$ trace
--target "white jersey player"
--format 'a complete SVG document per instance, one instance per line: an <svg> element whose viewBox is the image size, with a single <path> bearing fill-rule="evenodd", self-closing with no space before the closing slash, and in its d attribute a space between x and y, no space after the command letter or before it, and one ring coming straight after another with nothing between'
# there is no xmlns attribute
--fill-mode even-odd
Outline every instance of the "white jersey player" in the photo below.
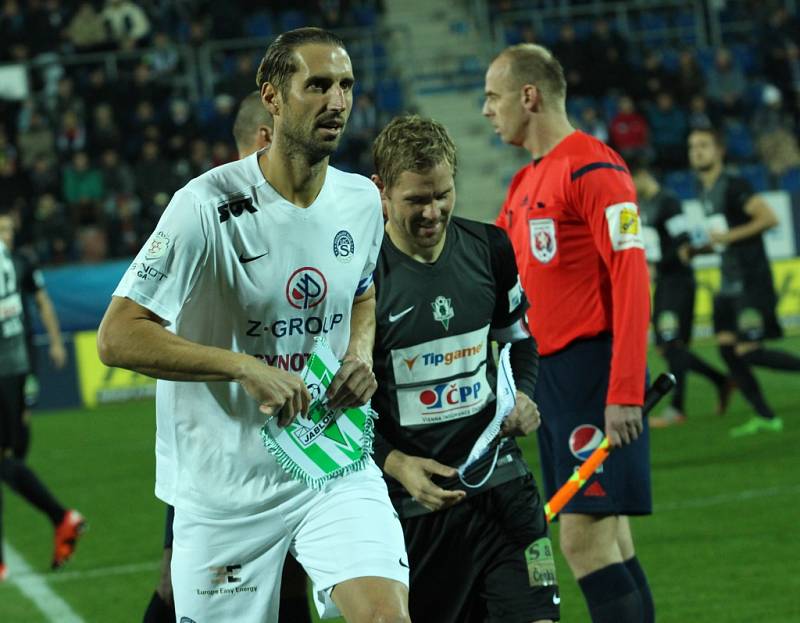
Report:
<svg viewBox="0 0 800 623"><path fill-rule="evenodd" d="M336 479L317 492L290 478L263 446L259 432L266 416L278 417L283 425L308 409L310 396L297 373L303 368L315 336L324 335L343 364L329 390L330 404L342 407L364 404L376 390L370 362L374 333L374 292L372 274L382 238L382 217L379 194L368 179L327 166L351 111L353 76L349 58L340 39L320 29L304 28L282 34L270 45L257 75L263 100L274 119L274 136L268 159L262 152L206 172L176 193L156 229L119 284L99 331L99 351L104 362L157 376L156 496L175 507L172 578L178 620L277 621L279 578L286 552L290 550L311 576L321 613L335 604L348 621L407 621L408 572L403 537L378 469L370 462L364 470Z"/></svg>

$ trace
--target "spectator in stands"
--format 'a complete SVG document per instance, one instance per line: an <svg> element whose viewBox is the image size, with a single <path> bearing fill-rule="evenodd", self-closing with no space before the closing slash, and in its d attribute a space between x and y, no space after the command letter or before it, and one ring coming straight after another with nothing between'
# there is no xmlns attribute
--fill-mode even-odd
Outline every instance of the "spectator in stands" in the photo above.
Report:
<svg viewBox="0 0 800 623"><path fill-rule="evenodd" d="M63 180L62 195L67 204L69 213L73 223L77 226L89 225L101 222L102 218L101 201L104 195L103 179L99 170L91 166L88 155L85 151L76 151L72 157L71 164L65 168Z"/></svg>
<svg viewBox="0 0 800 623"><path fill-rule="evenodd" d="M737 116L743 112L743 99L747 86L747 82L742 70L735 61L730 51L725 48L720 48L716 53L714 65L709 69L707 93L713 107L721 114L725 116Z"/></svg>
<svg viewBox="0 0 800 623"><path fill-rule="evenodd" d="M141 152L143 143L146 139L145 135L148 128L153 126L158 127L154 105L148 98L139 102L136 106L133 115L129 117L126 132L126 141L124 154L128 159L133 160L137 159Z"/></svg>
<svg viewBox="0 0 800 623"><path fill-rule="evenodd" d="M705 76L692 50L683 49L678 58L678 68L673 86L676 99L679 105L687 107L694 97L705 94L706 80Z"/></svg>
<svg viewBox="0 0 800 623"><path fill-rule="evenodd" d="M169 117L164 125L164 132L166 139L167 156L175 162L186 153L190 141L199 134L199 127L195 120L192 108L187 101L180 99L173 99L169 106Z"/></svg>
<svg viewBox="0 0 800 623"><path fill-rule="evenodd" d="M73 110L68 110L62 113L60 126L56 138L56 145L58 150L63 156L68 157L74 153L85 149L87 144L87 139L86 128L76 112Z"/></svg>
<svg viewBox="0 0 800 623"><path fill-rule="evenodd" d="M252 91L254 83L252 72L255 61L250 53L242 53L236 56L234 70L228 73L220 71L216 77L216 84L215 91L218 93L226 93L234 97L236 101L240 101L248 94Z"/></svg>
<svg viewBox="0 0 800 623"><path fill-rule="evenodd" d="M596 109L592 106L587 106L581 112L580 119L575 122L579 129L588 134L605 143L609 143L609 130L607 125L603 119L599 116Z"/></svg>
<svg viewBox="0 0 800 623"><path fill-rule="evenodd" d="M102 103L111 103L114 107L119 95L115 86L109 83L106 73L103 67L96 67L90 70L88 78L88 83L82 90L82 95L87 105L90 109L95 107ZM124 120L126 112L123 108L122 110L117 110L119 118Z"/></svg>
<svg viewBox="0 0 800 623"><path fill-rule="evenodd" d="M674 83L674 74L665 67L662 54L657 49L649 48L645 54L641 70L629 77L630 88L635 98L640 101L653 101L658 93L669 89Z"/></svg>
<svg viewBox="0 0 800 623"><path fill-rule="evenodd" d="M107 197L130 196L134 195L136 187L136 180L133 170L130 165L120 158L119 153L114 147L108 147L103 151L99 168L103 182L103 186L106 190Z"/></svg>
<svg viewBox="0 0 800 623"><path fill-rule="evenodd" d="M177 70L180 58L177 49L167 33L163 32L156 32L153 38L153 49L146 57L148 65L156 78L168 78Z"/></svg>
<svg viewBox="0 0 800 623"><path fill-rule="evenodd" d="M62 116L65 112L70 111L75 112L81 119L85 118L86 107L84 101L80 95L76 93L73 79L68 76L63 76L58 80L55 94L49 103L52 114L56 117Z"/></svg>
<svg viewBox="0 0 800 623"><path fill-rule="evenodd" d="M20 155L20 160L23 168L30 169L37 158L54 158L55 136L47 121L40 111L35 109L31 111L27 126L24 130L20 131L17 137L17 143Z"/></svg>
<svg viewBox="0 0 800 623"><path fill-rule="evenodd" d="M29 178L24 170L19 169L17 158L8 156L4 157L0 151L0 200L5 206L12 205L24 208L31 194L31 187ZM4 136L1 132L0 136Z"/></svg>
<svg viewBox="0 0 800 623"><path fill-rule="evenodd" d="M786 102L793 102L796 95L792 86L793 81L792 77L791 48L800 38L800 24L789 12L786 6L775 6L771 12L766 23L762 25L757 48L763 52L763 65L765 73L769 80L780 89Z"/></svg>
<svg viewBox="0 0 800 623"><path fill-rule="evenodd" d="M46 193L51 193L60 197L62 187L58 163L52 153L45 156L39 156L33 162L28 172L31 184L31 192L32 196L37 197Z"/></svg>
<svg viewBox="0 0 800 623"><path fill-rule="evenodd" d="M587 87L591 94L596 95L605 94L608 90L623 89L630 77L631 70L627 61L628 55L628 41L616 31L611 30L608 20L601 18L594 21L593 31L586 43Z"/></svg>
<svg viewBox="0 0 800 623"><path fill-rule="evenodd" d="M12 48L25 44L27 27L25 15L20 6L18 0L4 0L0 14L0 61L12 60L15 56L12 52Z"/></svg>
<svg viewBox="0 0 800 623"><path fill-rule="evenodd" d="M136 191L141 200L146 207L152 205L157 194L165 192L170 193L175 190L175 183L170 172L170 163L163 158L158 144L153 141L147 141L143 143L139 159L134 168Z"/></svg>
<svg viewBox="0 0 800 623"><path fill-rule="evenodd" d="M62 32L66 24L67 18L73 7L63 6L61 0L27 0L26 4L28 28L26 38L29 45L32 57L53 50L55 42L59 42L62 36Z"/></svg>
<svg viewBox="0 0 800 623"><path fill-rule="evenodd" d="M718 119L714 112L709 110L707 98L703 95L699 94L692 97L689 102L688 113L688 122L689 130L700 129L705 129L711 127L716 127Z"/></svg>
<svg viewBox="0 0 800 623"><path fill-rule="evenodd" d="M562 64L566 69L567 89L573 95L588 95L586 53L582 44L578 40L574 27L569 22L565 22L561 27L558 41L553 45L553 52L560 60Z"/></svg>
<svg viewBox="0 0 800 623"><path fill-rule="evenodd" d="M203 125L202 131L205 138L210 142L221 141L228 143L236 112L236 101L233 96L223 93L221 93L214 98L214 105L213 112Z"/></svg>
<svg viewBox="0 0 800 623"><path fill-rule="evenodd" d="M635 156L644 157L650 154L649 129L646 118L640 113L636 109L633 99L628 96L621 96L618 101L618 113L612 118L609 128L609 133L612 145L625 159Z"/></svg>
<svg viewBox="0 0 800 623"><path fill-rule="evenodd" d="M65 208L52 193L46 193L38 197L34 211L34 218L32 227L34 250L42 262L46 264L57 264L66 262L74 259L74 243L72 235L72 227Z"/></svg>
<svg viewBox="0 0 800 623"><path fill-rule="evenodd" d="M688 131L688 122L685 112L676 106L672 94L667 91L662 91L657 95L655 104L649 107L647 116L650 129L650 143L655 155L655 163L663 169L670 169L681 168L685 161L685 142Z"/></svg>
<svg viewBox="0 0 800 623"><path fill-rule="evenodd" d="M150 23L146 13L139 5L130 0L107 0L102 15L107 25L111 39L115 42L120 49L129 50L145 43L150 31Z"/></svg>
<svg viewBox="0 0 800 623"><path fill-rule="evenodd" d="M86 1L81 3L65 30L64 35L68 42L72 44L76 52L90 52L105 49L108 42L108 32L104 18L95 8L93 2Z"/></svg>
<svg viewBox="0 0 800 623"><path fill-rule="evenodd" d="M0 125L0 164L2 164L9 160L17 161L18 157L18 151L14 144L9 139L8 132L4 126Z"/></svg>
<svg viewBox="0 0 800 623"><path fill-rule="evenodd" d="M151 222L146 222L143 228L143 221L139 217L140 204L134 196L119 196L107 206L114 209L107 214L108 224L106 228L109 253L111 257L131 257L136 255L151 229Z"/></svg>
<svg viewBox="0 0 800 623"><path fill-rule="evenodd" d="M753 118L752 127L755 135L758 154L772 175L776 177L782 176L785 172L794 167L800 166L800 155L794 121L791 114L784 110L781 91L775 85L765 85L762 94L762 103L756 111Z"/></svg>
<svg viewBox="0 0 800 623"><path fill-rule="evenodd" d="M114 113L111 104L104 103L93 109L93 119L89 134L89 145L88 149L90 154L93 158L98 158L102 152L108 148L116 147L120 143L121 137L121 133L114 117Z"/></svg>

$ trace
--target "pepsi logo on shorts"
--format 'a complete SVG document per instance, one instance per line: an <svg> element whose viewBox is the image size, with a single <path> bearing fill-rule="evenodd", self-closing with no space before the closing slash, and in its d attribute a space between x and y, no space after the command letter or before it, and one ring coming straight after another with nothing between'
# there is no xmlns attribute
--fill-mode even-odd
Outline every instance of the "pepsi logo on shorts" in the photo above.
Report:
<svg viewBox="0 0 800 623"><path fill-rule="evenodd" d="M581 461L585 461L601 443L604 437L603 432L597 427L593 425L585 424L577 427L572 431L569 437L569 447L572 454Z"/></svg>

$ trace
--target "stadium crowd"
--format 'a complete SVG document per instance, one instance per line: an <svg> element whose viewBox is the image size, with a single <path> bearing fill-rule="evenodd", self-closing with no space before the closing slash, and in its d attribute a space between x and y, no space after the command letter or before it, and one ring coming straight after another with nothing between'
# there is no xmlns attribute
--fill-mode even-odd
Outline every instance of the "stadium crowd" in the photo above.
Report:
<svg viewBox="0 0 800 623"><path fill-rule="evenodd" d="M238 101L253 89L252 70L260 58L251 49L229 50L215 65L210 97L198 96L197 85L187 84L186 59L178 49L200 50L206 43L240 37L266 37L304 23L339 29L374 27L383 10L379 0L312 0L264 3L246 0L229 5L201 0L104 0L69 2L62 0L5 0L0 8L0 63L24 63L29 69L30 95L21 101L0 100L0 191L15 207L19 222L18 244L33 249L45 265L132 256L156 222L171 195L188 180L211 167L236 158L229 132ZM800 188L800 151L796 137L800 126L800 29L797 18L780 5L759 2L754 25L756 40L716 49L676 48L665 43L647 46L647 39L633 41L609 19L547 21L548 28L538 33L528 19L506 27L504 43L537 42L550 46L568 68L569 112L577 127L613 146L626 158L645 154L665 176L665 184L684 198L695 195L694 178L687 170L685 141L690 129L712 125L725 128L729 163L737 165L757 190ZM403 105L396 95L388 109L380 93L364 88L357 95L347 137L333 163L341 168L370 174L369 147L378 130ZM94 52L117 54L113 73L98 55L91 62L61 63L60 58ZM491 2L494 15L540 3Z"/></svg>

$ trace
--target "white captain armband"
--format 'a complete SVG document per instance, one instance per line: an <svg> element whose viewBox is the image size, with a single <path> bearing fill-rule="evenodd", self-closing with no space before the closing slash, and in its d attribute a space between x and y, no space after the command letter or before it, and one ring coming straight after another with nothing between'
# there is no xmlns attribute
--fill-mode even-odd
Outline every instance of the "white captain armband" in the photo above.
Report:
<svg viewBox="0 0 800 623"><path fill-rule="evenodd" d="M621 251L634 248L645 249L641 234L641 223L639 217L637 205L631 202L624 202L609 206L605 209L605 213L612 247L614 251Z"/></svg>
<svg viewBox="0 0 800 623"><path fill-rule="evenodd" d="M492 328L490 332L490 337L494 340L502 344L510 344L530 337L530 333L524 316L511 325L503 328Z"/></svg>
<svg viewBox="0 0 800 623"><path fill-rule="evenodd" d="M509 313L513 313L519 306L522 302L524 298L523 290L521 284L519 275L517 275L516 281L513 287L508 292L509 309L508 309Z"/></svg>

